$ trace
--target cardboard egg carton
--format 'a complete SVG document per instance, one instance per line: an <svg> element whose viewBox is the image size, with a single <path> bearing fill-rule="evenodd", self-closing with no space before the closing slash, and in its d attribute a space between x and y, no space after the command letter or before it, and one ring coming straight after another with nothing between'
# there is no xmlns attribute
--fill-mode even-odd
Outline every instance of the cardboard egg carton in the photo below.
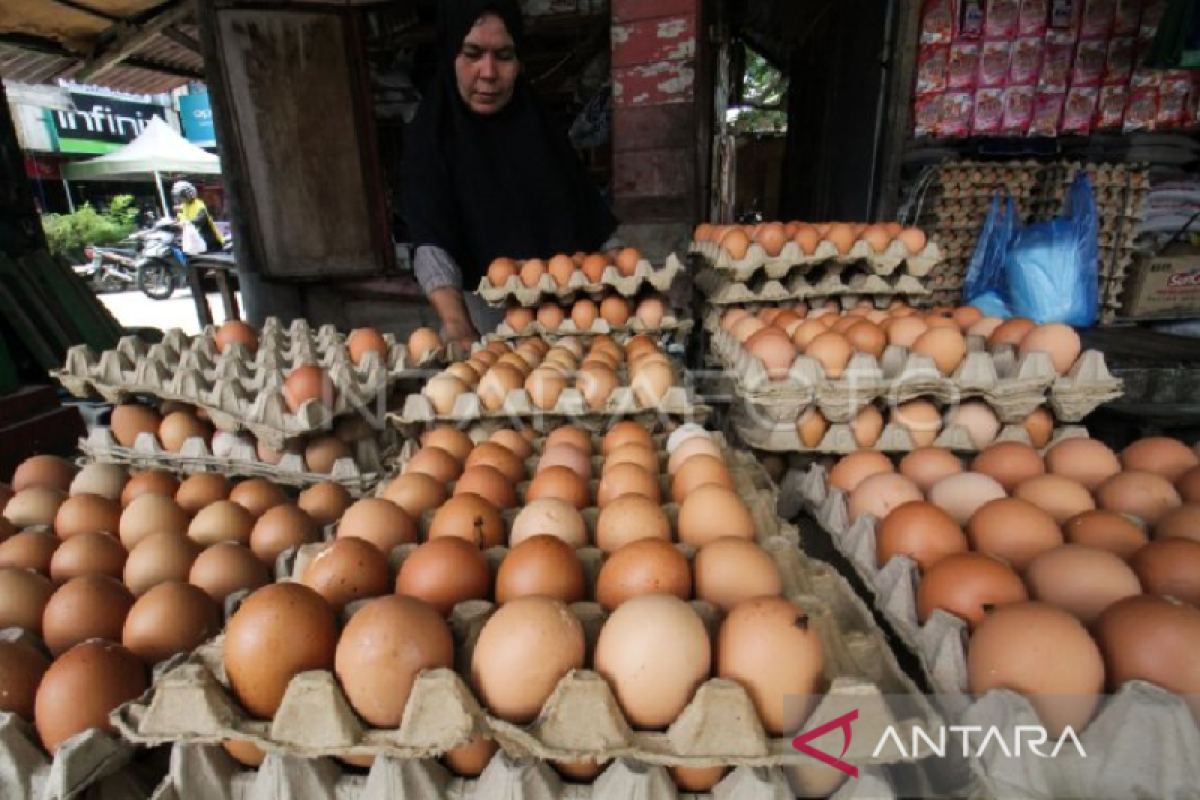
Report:
<svg viewBox="0 0 1200 800"><path fill-rule="evenodd" d="M396 447L374 439L361 440L352 444L353 457L338 459L328 474L309 471L301 454L285 453L277 466L259 460L254 442L224 431L215 432L211 446L199 436L187 440L178 453L166 451L152 433L142 432L131 448L121 447L109 427L97 427L89 430L88 435L79 441L79 450L92 462L117 464L187 476L199 473L221 474L231 477L264 478L278 484L302 489L331 480L343 486L356 498L372 491L388 472L387 463ZM393 439L394 431L384 431L383 440Z"/></svg>
<svg viewBox="0 0 1200 800"><path fill-rule="evenodd" d="M530 338L540 338L553 343L562 338L604 335L613 337L618 343L624 343L635 336L645 334L656 338L668 337L673 341L684 342L693 326L692 320L682 319L672 313L667 313L660 324L654 327L648 327L637 317L631 316L626 325L613 326L598 316L589 329L581 329L569 317L556 328L551 329L536 320L518 333L506 322L501 322L494 333L485 337L483 341L517 341Z"/></svg>
<svg viewBox="0 0 1200 800"><path fill-rule="evenodd" d="M1002 422L1019 422L1039 406L1050 403L1063 422L1077 422L1104 403L1120 397L1122 382L1109 373L1102 351L1084 351L1066 376L1056 376L1047 355L1036 351L1019 358L1011 346L988 353L981 337L968 337L968 355L950 377L940 373L932 359L897 346L888 346L879 360L866 353L854 353L841 378L828 380L820 363L804 355L798 356L784 380L771 380L761 361L750 354L731 334L719 330L712 335L711 349L735 377L739 397L772 421L793 421L814 402L830 422L849 422L863 405L879 400L897 403L925 397L944 405L975 397L984 400L996 411Z"/></svg>
<svg viewBox="0 0 1200 800"><path fill-rule="evenodd" d="M986 753L973 763L991 797L1001 788L1020 796L1039 796L1039 788L1057 785L1056 797L1170 797L1188 793L1200 780L1200 733L1183 698L1143 681L1131 681L1121 686L1079 736L1088 758L1084 759L1072 752L1064 759L1005 758L1002 753ZM920 575L914 560L898 555L879 568L876 557L877 520L869 515L850 521L846 493L828 487L828 472L818 464L789 478L784 490L794 492L874 595L874 605L917 658L928 683L946 701L941 704L958 724L989 726L1041 725L1029 699L1011 691L993 691L981 697L969 694L966 621L938 609L923 624L918 618L916 596Z"/></svg>
<svg viewBox="0 0 1200 800"><path fill-rule="evenodd" d="M731 279L710 268L701 272L695 280L709 304L719 306L752 303L774 303L805 300L812 298L861 297L882 297L890 299L899 296L918 296L928 293L923 283L914 277L905 275L886 277L875 275L858 275L848 276L837 273L828 273L814 284L801 274L784 280L767 279L752 286Z"/></svg>
<svg viewBox="0 0 1200 800"><path fill-rule="evenodd" d="M98 729L83 732L62 743L52 758L44 749L33 725L12 713L0 712L0 796L7 800L65 800L85 796L102 800L148 800L163 774L135 745ZM0 641L26 643L50 657L41 640L21 629L11 628L0 631Z"/></svg>
<svg viewBox="0 0 1200 800"><path fill-rule="evenodd" d="M777 256L769 256L760 243L751 243L745 255L736 261L720 244L708 241L690 243L689 253L700 255L709 266L735 282L745 282L762 271L770 280L780 280L796 272L806 272L819 267L828 268L833 265L856 266L878 276L892 276L901 271L912 277L924 277L942 258L937 242L928 242L921 252L913 254L898 240L892 241L883 253L877 252L866 242L860 239L843 255L832 242L821 240L811 255L805 254L799 243L788 241Z"/></svg>
<svg viewBox="0 0 1200 800"><path fill-rule="evenodd" d="M499 750L476 780L455 777L436 761L377 758L366 773L346 770L337 760L307 759L271 754L258 769L248 769L232 759L221 747L213 745L178 745L173 748L169 775L155 794L154 800L307 800L336 797L340 800L630 800L679 800L684 797L706 800L777 800L794 795L782 769L740 767L727 774L711 793L698 795L679 791L663 767L622 758L615 759L593 783L584 785L567 782L545 761L515 758ZM866 798L892 800L897 797L883 768L866 767L831 795L831 800Z"/></svg>
<svg viewBox="0 0 1200 800"><path fill-rule="evenodd" d="M477 290L487 303L497 307L512 303L525 307L534 307L550 297L565 301L582 295L597 296L614 293L631 298L648 287L663 293L668 292L677 276L686 270L678 257L672 253L667 258L663 267L655 268L645 259L639 262L632 276L622 276L614 265L607 267L598 282L590 282L580 269L575 271L566 285L560 286L549 273L543 275L536 286L528 287L521 282L519 275L514 275L502 286L493 286L485 275Z"/></svg>

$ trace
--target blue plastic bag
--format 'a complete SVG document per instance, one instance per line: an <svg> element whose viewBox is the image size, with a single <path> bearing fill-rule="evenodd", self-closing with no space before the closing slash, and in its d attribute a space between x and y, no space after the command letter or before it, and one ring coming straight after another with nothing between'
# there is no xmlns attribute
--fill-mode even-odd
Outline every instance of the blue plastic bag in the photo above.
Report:
<svg viewBox="0 0 1200 800"><path fill-rule="evenodd" d="M1062 216L1048 222L1018 227L1012 200L1004 193L1007 203L1002 207L1000 194L994 200L968 271L965 289L967 301L989 315L1007 318L1015 316L1027 318L1039 324L1062 323L1076 327L1087 327L1096 323L1098 308L1098 226L1095 202L1086 173L1081 173L1072 184Z"/></svg>

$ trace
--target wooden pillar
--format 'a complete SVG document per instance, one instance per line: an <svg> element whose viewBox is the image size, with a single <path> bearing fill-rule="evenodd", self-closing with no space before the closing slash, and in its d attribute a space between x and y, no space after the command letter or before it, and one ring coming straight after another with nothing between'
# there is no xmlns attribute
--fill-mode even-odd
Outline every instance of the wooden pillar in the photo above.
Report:
<svg viewBox="0 0 1200 800"><path fill-rule="evenodd" d="M665 0L651 4L634 0L614 0L612 7L612 70L614 86L613 129L614 190L616 210L626 231L652 251L674 250L690 236L692 226L702 218L706 207L711 130L711 100L703 64L704 33L703 0Z"/></svg>

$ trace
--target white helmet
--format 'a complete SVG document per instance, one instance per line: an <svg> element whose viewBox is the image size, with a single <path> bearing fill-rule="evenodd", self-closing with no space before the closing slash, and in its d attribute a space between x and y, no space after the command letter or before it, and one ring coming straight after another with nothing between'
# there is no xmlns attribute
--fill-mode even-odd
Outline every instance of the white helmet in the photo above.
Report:
<svg viewBox="0 0 1200 800"><path fill-rule="evenodd" d="M171 194L173 199L182 199L187 201L191 201L197 197L197 192L194 186L190 182L184 181L176 181L171 188Z"/></svg>

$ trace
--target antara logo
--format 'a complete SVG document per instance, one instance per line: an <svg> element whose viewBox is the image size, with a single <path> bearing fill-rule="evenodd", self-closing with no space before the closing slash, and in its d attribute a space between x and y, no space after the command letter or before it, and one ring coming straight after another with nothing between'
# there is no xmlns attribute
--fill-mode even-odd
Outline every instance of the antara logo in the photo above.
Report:
<svg viewBox="0 0 1200 800"><path fill-rule="evenodd" d="M858 718L858 710L854 710L793 739L792 745L795 749L841 771L850 776L858 778L859 772L857 768L841 760L848 750L852 739L852 732L851 723ZM811 747L808 742L836 729L842 730L844 734L844 745L839 757L835 757Z"/></svg>

